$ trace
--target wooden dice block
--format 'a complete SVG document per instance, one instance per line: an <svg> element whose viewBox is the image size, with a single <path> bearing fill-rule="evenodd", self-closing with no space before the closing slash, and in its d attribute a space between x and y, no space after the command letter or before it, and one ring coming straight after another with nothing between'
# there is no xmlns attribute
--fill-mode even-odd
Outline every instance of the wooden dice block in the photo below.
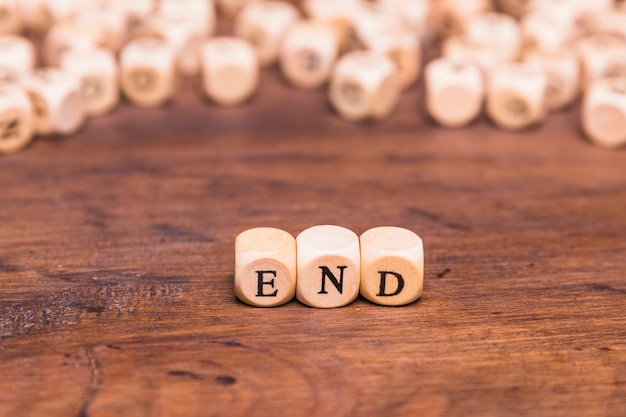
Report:
<svg viewBox="0 0 626 417"><path fill-rule="evenodd" d="M0 38L0 68L5 70L10 81L17 81L23 75L29 72L35 67L36 55L35 49L31 41L23 37L12 35L2 35Z"/></svg>
<svg viewBox="0 0 626 417"><path fill-rule="evenodd" d="M342 227L329 225L313 226L297 235L297 281L296 296L299 301L311 307L326 308L341 307L355 300L359 293L360 277L360 260L359 237L351 231Z"/></svg>
<svg viewBox="0 0 626 417"><path fill-rule="evenodd" d="M234 31L235 35L244 39L251 43L257 54L261 66L268 66L272 64L277 60L282 42L285 34L289 28L299 19L300 15L299 11L292 4L275 1L258 0L248 4L241 10L234 23Z"/></svg>
<svg viewBox="0 0 626 417"><path fill-rule="evenodd" d="M24 90L16 85L4 84L0 84L0 154L13 153L23 148L31 142L34 134L34 124L32 106L30 101Z"/></svg>
<svg viewBox="0 0 626 417"><path fill-rule="evenodd" d="M221 105L228 106L240 104L252 96L258 87L259 75L259 63L255 52L249 43L241 39L232 37L217 37L204 42L202 49L202 72L203 88L206 96Z"/></svg>
<svg viewBox="0 0 626 417"><path fill-rule="evenodd" d="M546 114L545 97L545 92L547 85L546 75L541 69L534 66L519 64L510 64L498 68L493 71L487 87L486 104L486 111L493 122L503 128L513 130L525 128L543 120Z"/></svg>
<svg viewBox="0 0 626 417"><path fill-rule="evenodd" d="M412 231L397 227L376 227L365 232L360 236L361 266L360 292L363 297L377 304L389 306L396 306L405 305L415 301L421 296L423 289L424 252L422 239Z"/></svg>
<svg viewBox="0 0 626 417"><path fill-rule="evenodd" d="M456 35L448 38L442 43L442 55L459 62L464 62L476 65L479 67L484 77L488 78L493 70L503 63L502 57L497 53L495 49L482 45L474 44L468 41L465 37Z"/></svg>
<svg viewBox="0 0 626 417"><path fill-rule="evenodd" d="M80 82L80 89L86 113L94 116L106 114L112 110L119 102L119 81L117 63L113 54L110 50L102 48L87 49L66 51L61 58L61 66L62 70Z"/></svg>
<svg viewBox="0 0 626 417"><path fill-rule="evenodd" d="M562 49L571 41L574 34L571 26L550 15L539 13L528 13L521 21L521 25L524 49L534 49L548 53L553 53Z"/></svg>
<svg viewBox="0 0 626 417"><path fill-rule="evenodd" d="M196 33L200 38L205 38L215 33L217 24L214 0L162 0L159 4L158 14L165 18L181 22Z"/></svg>
<svg viewBox="0 0 626 417"><path fill-rule="evenodd" d="M237 236L235 244L235 273L234 284L236 297L247 304L259 307L273 307L281 305L289 301L294 297L296 290L296 241L288 232L273 228L262 227L246 230Z"/></svg>
<svg viewBox="0 0 626 417"><path fill-rule="evenodd" d="M431 37L428 20L433 6L431 0L380 0L381 7L392 13L397 14L407 30L417 33L418 37L423 40L429 40Z"/></svg>
<svg viewBox="0 0 626 417"><path fill-rule="evenodd" d="M106 3L99 7L88 8L81 11L71 20L80 26L88 27L93 31L101 35L97 42L103 46L115 52L119 51L129 36L128 16L119 10L109 6L105 7Z"/></svg>
<svg viewBox="0 0 626 417"><path fill-rule="evenodd" d="M23 77L21 83L28 95L32 104L35 128L36 133L43 134L56 133L66 135L74 133L80 129L85 121L85 113L82 98L78 86L78 82L68 75L55 68L41 68L35 70Z"/></svg>
<svg viewBox="0 0 626 417"><path fill-rule="evenodd" d="M392 33L385 33L381 34L371 41L369 45L369 49L375 52L383 54L389 57L396 65L398 81L401 88L405 89L414 84L418 77L422 61L421 43L414 33L403 31Z"/></svg>
<svg viewBox="0 0 626 417"><path fill-rule="evenodd" d="M582 127L588 138L596 145L607 148L615 148L626 144L626 77L610 77L594 81L587 90L582 104Z"/></svg>
<svg viewBox="0 0 626 417"><path fill-rule="evenodd" d="M19 0L0 0L0 35L11 34L17 34L22 30L23 24L22 18L20 14Z"/></svg>
<svg viewBox="0 0 626 417"><path fill-rule="evenodd" d="M283 76L294 86L303 89L314 89L320 87L327 82L339 51L339 34L331 24L323 21L314 21L304 20L296 23L287 31L280 52L280 66Z"/></svg>
<svg viewBox="0 0 626 417"><path fill-rule="evenodd" d="M359 121L367 119L379 120L389 116L396 106L399 99L400 88L397 77L395 64L387 56L369 51L354 51L344 55L338 62L333 71L330 85L329 98L331 104L340 116L351 121Z"/></svg>
<svg viewBox="0 0 626 417"><path fill-rule="evenodd" d="M162 105L174 95L176 75L174 53L170 47L162 40L144 37L135 39L124 46L121 52L120 59L120 74L122 90L124 94L133 104L144 107L156 107Z"/></svg>
<svg viewBox="0 0 626 417"><path fill-rule="evenodd" d="M513 61L519 56L522 44L522 34L519 25L515 19L508 15L496 12L487 12L473 15L466 23L465 32L465 36L468 41L473 44L493 49L502 61Z"/></svg>
<svg viewBox="0 0 626 417"><path fill-rule="evenodd" d="M53 66L59 66L60 58L63 53L69 49L76 49L102 47L107 47L106 35L94 25L88 25L66 20L54 24L44 39L43 50L43 57L46 65Z"/></svg>
<svg viewBox="0 0 626 417"><path fill-rule="evenodd" d="M167 43L174 53L175 65L178 73L184 76L191 77L198 76L201 70L200 53L201 45L205 37L197 27L193 23L186 19L177 19L165 16L153 16L145 22L143 34L149 37L155 37L161 39Z"/></svg>
<svg viewBox="0 0 626 417"><path fill-rule="evenodd" d="M552 52L546 52L536 49L526 51L523 57L523 62L542 68L546 75L547 81L545 103L548 110L558 110L572 103L578 96L580 89L580 71L579 62L576 54L572 49L565 48Z"/></svg>
<svg viewBox="0 0 626 417"><path fill-rule="evenodd" d="M578 53L581 64L581 86L584 90L593 82L599 78L626 75L626 40L618 36L606 35L596 35L579 40L577 47Z"/></svg>
<svg viewBox="0 0 626 417"><path fill-rule="evenodd" d="M492 9L491 0L441 0L432 3L432 12L430 18L430 27L435 36L441 39L444 39L450 36L464 33L467 20L473 15L479 13L488 11Z"/></svg>
<svg viewBox="0 0 626 417"><path fill-rule="evenodd" d="M302 7L306 15L313 20L326 22L331 24L336 31L339 41L339 48L342 53L354 49L356 44L356 36L352 27L352 20L356 12L360 9L361 3L357 0L345 0L341 1L331 0L303 0Z"/></svg>
<svg viewBox="0 0 626 417"><path fill-rule="evenodd" d="M479 115L485 95L483 77L479 68L474 64L462 62L448 58L440 58L429 62L425 69L426 103L427 110L431 117L440 124L449 127L458 127L467 125Z"/></svg>

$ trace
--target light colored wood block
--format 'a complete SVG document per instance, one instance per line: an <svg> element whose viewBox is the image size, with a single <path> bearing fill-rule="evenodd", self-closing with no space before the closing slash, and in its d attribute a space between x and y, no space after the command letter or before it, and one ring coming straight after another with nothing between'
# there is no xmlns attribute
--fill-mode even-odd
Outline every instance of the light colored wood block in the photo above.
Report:
<svg viewBox="0 0 626 417"><path fill-rule="evenodd" d="M341 307L355 300L359 293L360 277L360 259L359 240L357 235L348 229L339 226L327 225L321 225L306 229L297 236L297 281L296 296L299 301L311 307L324 308Z"/></svg>
<svg viewBox="0 0 626 417"><path fill-rule="evenodd" d="M275 307L286 303L294 297L296 290L296 241L289 233L275 228L262 227L246 230L237 236L235 244L235 273L234 284L236 297L247 304L259 307Z"/></svg>
<svg viewBox="0 0 626 417"><path fill-rule="evenodd" d="M90 115L96 116L108 113L116 107L120 100L118 67L115 57L110 50L102 48L70 50L64 53L61 58L61 66L62 70L80 82L80 89L86 113Z"/></svg>
<svg viewBox="0 0 626 417"><path fill-rule="evenodd" d="M526 15L521 21L521 25L523 40L523 48L528 49L537 50L548 53L554 53L564 48L568 43L572 41L574 34L571 25L551 15L547 14L534 12Z"/></svg>
<svg viewBox="0 0 626 417"><path fill-rule="evenodd" d="M291 4L277 1L267 0L256 0L245 5L238 15L234 23L234 31L235 35L244 39L251 43L257 55L261 66L268 66L276 62L280 50L280 46L287 31L301 16L297 8Z"/></svg>
<svg viewBox="0 0 626 417"><path fill-rule="evenodd" d="M156 11L156 4L154 0L106 0L106 4L108 8L121 15L124 19L126 23L127 35L128 38L133 38L139 36L139 33L145 23Z"/></svg>
<svg viewBox="0 0 626 417"><path fill-rule="evenodd" d="M545 92L547 85L547 78L544 71L537 67L526 64L509 64L497 68L492 72L487 86L486 103L486 111L492 121L503 129L516 130L531 126L538 123L544 119L546 114L545 97Z"/></svg>
<svg viewBox="0 0 626 417"><path fill-rule="evenodd" d="M174 54L175 63L178 74L189 77L194 77L200 74L201 68L200 48L205 37L189 19L177 18L173 18L166 16L156 15L149 18L144 25L143 34L149 37L155 37L164 40L172 50Z"/></svg>
<svg viewBox="0 0 626 417"><path fill-rule="evenodd" d="M424 270L424 253L422 239L412 231L403 228L386 226L369 229L360 236L361 262L361 269L360 292L363 297L377 304L389 306L397 306L404 305L414 302L422 295Z"/></svg>
<svg viewBox="0 0 626 417"><path fill-rule="evenodd" d="M596 80L604 77L621 76L626 75L626 40L617 36L600 34L584 38L579 41L576 46L581 64L581 88L584 90Z"/></svg>
<svg viewBox="0 0 626 417"><path fill-rule="evenodd" d="M31 103L25 91L17 85L0 83L0 154L6 154L16 152L28 145L32 140L34 133L34 128L33 111Z"/></svg>
<svg viewBox="0 0 626 417"><path fill-rule="evenodd" d="M103 3L102 7L96 7L80 10L72 19L78 26L87 27L100 34L99 42L105 47L117 53L129 37L128 16L119 9L107 6Z"/></svg>
<svg viewBox="0 0 626 417"><path fill-rule="evenodd" d="M440 0L432 3L432 12L430 18L430 26L431 30L437 38L444 39L453 35L458 35L465 32L465 26L468 19L475 14L492 10L493 7L490 0Z"/></svg>
<svg viewBox="0 0 626 417"><path fill-rule="evenodd" d="M43 57L46 65L51 66L58 67L61 55L68 49L94 48L97 47L107 47L106 35L94 25L88 25L67 20L55 23L45 37L43 45Z"/></svg>
<svg viewBox="0 0 626 417"><path fill-rule="evenodd" d="M615 148L626 145L626 77L610 77L594 81L587 90L582 105L582 127L588 138L596 145L606 148Z"/></svg>
<svg viewBox="0 0 626 417"><path fill-rule="evenodd" d="M514 18L506 14L495 12L476 13L467 20L465 30L465 37L469 43L493 49L503 62L513 61L517 59L521 51L522 41L522 34L520 26Z"/></svg>
<svg viewBox="0 0 626 417"><path fill-rule="evenodd" d="M205 38L211 36L216 32L217 24L217 19L214 0L161 0L158 7L158 14L170 20L179 21L186 26L201 38Z"/></svg>
<svg viewBox="0 0 626 417"><path fill-rule="evenodd" d="M233 37L217 37L204 42L202 48L202 80L204 92L211 99L222 106L230 106L242 103L251 97L258 88L259 76L259 63L255 52L249 43L241 39Z"/></svg>
<svg viewBox="0 0 626 417"><path fill-rule="evenodd" d="M372 4L362 5L358 8L354 10L350 17L354 33L358 41L365 49L369 49L374 41L380 36L385 34L402 32L404 30L409 30L399 14L378 6L378 2Z"/></svg>
<svg viewBox="0 0 626 417"><path fill-rule="evenodd" d="M405 89L413 85L419 76L422 60L421 44L419 38L413 33L404 31L393 33L385 33L381 34L371 41L369 45L369 49L375 52L383 54L389 57L396 65L398 81L401 88Z"/></svg>
<svg viewBox="0 0 626 417"><path fill-rule="evenodd" d="M379 120L389 116L398 103L400 91L395 63L385 55L370 51L352 51L340 58L333 71L330 84L329 95L330 102L339 115L343 118L350 121L360 121L368 119Z"/></svg>
<svg viewBox="0 0 626 417"><path fill-rule="evenodd" d="M34 69L36 60L36 52L32 42L26 38L14 35L0 35L0 67L6 71L6 79L13 82L17 82L20 77Z"/></svg>
<svg viewBox="0 0 626 417"><path fill-rule="evenodd" d="M20 33L23 27L23 20L20 13L19 0L0 0L0 35L12 34L16 34Z"/></svg>
<svg viewBox="0 0 626 417"><path fill-rule="evenodd" d="M447 58L439 58L429 62L425 69L426 105L427 110L431 117L440 124L449 127L458 127L467 125L479 115L484 101L485 91L483 77L479 67L473 64Z"/></svg>
<svg viewBox="0 0 626 417"><path fill-rule="evenodd" d="M294 86L301 89L313 89L318 88L325 84L329 78L331 71L339 52L340 42L340 35L331 23L320 21L302 20L291 26L286 34L281 47L279 59L281 71L286 80Z"/></svg>
<svg viewBox="0 0 626 417"><path fill-rule="evenodd" d="M82 127L85 121L86 115L77 80L55 68L39 68L24 76L21 81L22 86L29 96L33 109L35 129L36 133L43 134L57 133L67 135L74 133Z"/></svg>
<svg viewBox="0 0 626 417"><path fill-rule="evenodd" d="M397 14L406 30L416 33L421 40L428 41L432 36L429 29L429 19L433 6L431 0L380 0L379 3L381 7L391 13Z"/></svg>
<svg viewBox="0 0 626 417"><path fill-rule="evenodd" d="M471 64L477 65L481 70L483 77L488 78L493 70L503 63L502 57L498 55L494 49L484 46L470 43L464 36L455 35L448 38L442 43L442 55L459 62L465 62Z"/></svg>
<svg viewBox="0 0 626 417"><path fill-rule="evenodd" d="M360 9L361 3L359 0L346 0L342 1L330 0L303 0L302 7L306 16L313 20L326 22L331 24L334 28L339 39L339 48L341 52L345 52L356 49L356 37L352 25L352 21L355 13Z"/></svg>
<svg viewBox="0 0 626 417"><path fill-rule="evenodd" d="M174 95L176 76L174 53L167 43L155 38L142 37L134 40L125 45L120 54L120 76L123 94L134 104L142 107L158 107L167 102Z"/></svg>
<svg viewBox="0 0 626 417"><path fill-rule="evenodd" d="M546 75L547 81L545 103L548 110L558 110L570 104L578 97L580 90L580 68L578 59L576 54L572 49L564 48L560 50L552 52L544 52L540 50L527 50L522 58L523 62L542 68Z"/></svg>

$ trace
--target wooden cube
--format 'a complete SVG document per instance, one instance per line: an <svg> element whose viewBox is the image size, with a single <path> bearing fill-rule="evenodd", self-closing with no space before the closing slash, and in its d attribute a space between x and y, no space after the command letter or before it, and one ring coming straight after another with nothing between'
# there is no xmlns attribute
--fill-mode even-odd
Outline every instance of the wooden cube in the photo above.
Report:
<svg viewBox="0 0 626 417"><path fill-rule="evenodd" d="M584 98L582 108L582 127L588 138L596 145L607 148L616 148L626 144L626 77L610 77L594 81L589 87Z"/></svg>
<svg viewBox="0 0 626 417"><path fill-rule="evenodd" d="M405 305L413 302L421 296L423 289L424 263L424 253L422 239L412 231L397 227L376 227L365 232L360 236L361 266L360 292L363 297L377 304L389 306L396 306Z"/></svg>
<svg viewBox="0 0 626 417"><path fill-rule="evenodd" d="M472 15L466 23L465 32L465 36L468 41L473 44L493 49L503 62L516 60L521 52L522 40L522 34L519 25L515 19L508 15L496 12L486 12Z"/></svg>
<svg viewBox="0 0 626 417"><path fill-rule="evenodd" d="M486 111L493 122L503 128L513 130L521 129L537 123L543 120L546 114L545 97L545 92L547 85L547 80L544 71L537 67L525 64L510 64L498 68L493 71L487 87L486 104Z"/></svg>
<svg viewBox="0 0 626 417"><path fill-rule="evenodd" d="M98 41L101 45L115 52L119 51L129 37L128 16L120 10L109 6L95 7L82 10L73 17L72 21L79 26L88 27L93 31L100 34Z"/></svg>
<svg viewBox="0 0 626 417"><path fill-rule="evenodd" d="M23 89L16 85L4 84L0 84L0 154L12 153L20 150L30 143L34 134L34 124L32 106L30 101L27 95Z"/></svg>
<svg viewBox="0 0 626 417"><path fill-rule="evenodd" d="M477 65L447 58L440 58L429 62L425 69L426 105L427 110L431 117L440 124L449 127L458 127L467 125L479 115L482 108L485 92L482 73Z"/></svg>
<svg viewBox="0 0 626 417"><path fill-rule="evenodd" d="M296 290L296 241L289 233L275 228L262 227L246 230L237 236L235 244L235 273L234 284L236 297L247 304L259 307L275 307L288 302L294 297Z"/></svg>
<svg viewBox="0 0 626 417"><path fill-rule="evenodd" d="M572 103L578 96L580 89L580 71L579 62L576 54L572 49L564 48L560 50L552 52L546 52L536 49L526 51L523 57L523 62L542 68L546 75L547 81L545 103L548 110L558 110Z"/></svg>
<svg viewBox="0 0 626 417"><path fill-rule="evenodd" d="M61 58L61 67L65 72L79 81L81 93L86 113L94 116L106 114L112 110L119 103L119 80L117 63L113 54L110 50L102 48L74 50L66 51Z"/></svg>
<svg viewBox="0 0 626 417"><path fill-rule="evenodd" d="M164 40L172 50L174 54L175 64L178 74L189 77L193 77L199 75L201 70L200 53L200 48L205 36L203 36L196 26L186 19L177 19L165 16L156 15L147 20L144 26L143 35L150 37L155 37Z"/></svg>
<svg viewBox="0 0 626 417"><path fill-rule="evenodd" d="M405 89L411 86L418 78L422 62L421 49L421 44L418 37L413 33L405 31L382 33L370 42L369 49L375 52L387 55L396 65L398 81L401 88Z"/></svg>
<svg viewBox="0 0 626 417"><path fill-rule="evenodd" d="M581 39L576 46L581 64L581 88L584 90L596 80L604 77L621 76L626 75L626 40L618 36L610 35L596 35Z"/></svg>
<svg viewBox="0 0 626 417"><path fill-rule="evenodd" d="M359 240L358 236L348 229L342 227L330 225L321 225L306 229L297 236L297 279L296 296L299 301L311 307L326 308L341 307L355 300L359 293L360 277L360 259Z"/></svg>
<svg viewBox="0 0 626 417"><path fill-rule="evenodd" d="M84 48L107 47L106 34L94 25L87 25L83 23L79 23L72 21L66 20L54 24L45 37L43 45L43 57L46 65L51 66L58 67L60 62L61 55L66 51L73 48L78 49Z"/></svg>
<svg viewBox="0 0 626 417"><path fill-rule="evenodd" d="M249 43L241 39L232 37L217 37L204 42L202 49L202 80L205 95L220 105L228 106L240 104L252 96L258 87L259 75L259 63L255 52Z"/></svg>
<svg viewBox="0 0 626 417"><path fill-rule="evenodd" d="M39 68L23 77L21 83L28 95L32 104L35 128L36 133L43 134L57 133L67 135L74 133L80 129L84 123L86 116L82 99L77 81L70 76L55 68Z"/></svg>
<svg viewBox="0 0 626 417"><path fill-rule="evenodd" d="M6 70L6 77L11 81L15 82L23 75L33 70L35 66L36 58L36 51L31 41L26 38L14 35L0 35L0 68Z"/></svg>
<svg viewBox="0 0 626 417"><path fill-rule="evenodd" d="M392 60L385 55L369 51L354 51L344 55L338 62L333 71L331 79L329 94L330 103L341 117L351 121L360 121L368 119L379 120L389 116L398 103L400 91L400 87L396 73L396 67Z"/></svg>
<svg viewBox="0 0 626 417"><path fill-rule="evenodd" d="M472 43L463 36L455 35L448 38L442 43L442 55L459 62L465 62L471 64L477 65L480 69L484 77L489 77L491 72L497 67L504 63L502 56L498 54L496 50L487 46Z"/></svg>
<svg viewBox="0 0 626 417"><path fill-rule="evenodd" d="M295 23L286 33L280 52L280 66L283 76L294 86L303 89L314 89L320 87L327 82L339 51L340 42L339 35L330 22L304 20Z"/></svg>
<svg viewBox="0 0 626 417"><path fill-rule="evenodd" d="M571 26L559 19L555 19L553 15L538 13L528 13L521 21L521 25L524 49L530 49L537 50L548 53L553 53L562 49L572 40L574 33Z"/></svg>
<svg viewBox="0 0 626 417"><path fill-rule="evenodd" d="M490 0L440 0L432 3L432 12L430 18L430 24L431 30L437 38L444 39L453 35L464 33L467 20L473 15L479 13L488 11L492 9L492 5Z"/></svg>
<svg viewBox="0 0 626 417"><path fill-rule="evenodd" d="M356 44L356 36L352 27L353 15L360 9L361 3L357 0L345 0L341 1L331 0L304 0L302 4L305 14L313 20L326 22L331 24L336 31L339 41L339 48L342 53L354 49Z"/></svg>
<svg viewBox="0 0 626 417"><path fill-rule="evenodd" d="M205 38L214 34L217 26L215 7L213 0L161 0L159 4L158 14L168 19L181 22L201 38Z"/></svg>
<svg viewBox="0 0 626 417"><path fill-rule="evenodd" d="M419 38L426 41L430 39L432 34L430 33L428 20L433 7L431 0L380 0L380 4L382 8L398 15L405 29L417 34Z"/></svg>
<svg viewBox="0 0 626 417"><path fill-rule="evenodd" d="M17 34L22 31L23 23L20 13L19 0L0 0L0 35L13 34Z"/></svg>
<svg viewBox="0 0 626 417"><path fill-rule="evenodd" d="M300 14L297 8L291 4L277 1L265 0L258 0L246 4L237 17L234 23L234 34L250 42L257 54L261 66L268 66L272 64L277 60L280 50L280 46L287 31L299 18Z"/></svg>
<svg viewBox="0 0 626 417"><path fill-rule="evenodd" d="M162 105L172 98L175 90L176 72L175 67L174 52L164 41L154 38L143 37L134 40L125 45L121 52L120 59L120 75L123 94L134 104L143 107L156 107Z"/></svg>

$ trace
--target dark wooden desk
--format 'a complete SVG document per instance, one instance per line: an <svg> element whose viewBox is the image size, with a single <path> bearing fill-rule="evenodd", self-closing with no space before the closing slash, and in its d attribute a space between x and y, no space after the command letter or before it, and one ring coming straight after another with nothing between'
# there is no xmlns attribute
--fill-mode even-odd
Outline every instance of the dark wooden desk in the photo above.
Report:
<svg viewBox="0 0 626 417"><path fill-rule="evenodd" d="M70 138L40 139L27 151L0 159L0 416L92 417L105 416L501 416L626 416L626 152L598 150L580 138L576 109L553 115L543 127L522 133L502 132L481 119L468 129L444 130L423 119L419 88L405 94L395 116L383 123L363 126L346 123L330 113L323 92L301 92L287 88L275 72L265 72L260 92L251 104L234 110L204 104L188 89L167 109L143 110L124 105L113 115L91 121L83 132ZM251 308L233 298L234 237L244 229L263 225L279 227L296 234L314 224L340 224L360 233L373 226L398 225L421 234L426 250L425 293L419 302L400 308L383 308L360 299L344 308L328 310L309 309L295 301L276 309Z"/></svg>

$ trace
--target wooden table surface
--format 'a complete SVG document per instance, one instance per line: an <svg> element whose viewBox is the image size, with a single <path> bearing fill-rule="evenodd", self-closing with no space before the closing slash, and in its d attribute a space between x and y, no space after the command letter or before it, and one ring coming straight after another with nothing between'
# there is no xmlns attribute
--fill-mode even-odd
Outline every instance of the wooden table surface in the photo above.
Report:
<svg viewBox="0 0 626 417"><path fill-rule="evenodd" d="M188 87L167 108L152 111L123 105L114 114L92 121L74 137L39 139L25 152L0 158L0 415L61 417L140 416L625 416L626 410L626 151L598 150L580 137L577 107L554 115L541 127L520 133L503 132L482 118L467 129L445 130L424 119L420 87L406 92L393 118L380 124L352 125L330 113L324 92L301 92L287 87L275 71L265 71L258 96L248 105L235 109L222 109L204 102ZM376 306L361 298L346 307L327 310L309 308L295 301L274 309L253 308L237 301L233 295L234 239L239 232L251 227L274 226L295 234L316 224L339 224L360 233L373 226L392 225L409 228L424 238L426 258L424 295L417 303L395 308Z"/></svg>

